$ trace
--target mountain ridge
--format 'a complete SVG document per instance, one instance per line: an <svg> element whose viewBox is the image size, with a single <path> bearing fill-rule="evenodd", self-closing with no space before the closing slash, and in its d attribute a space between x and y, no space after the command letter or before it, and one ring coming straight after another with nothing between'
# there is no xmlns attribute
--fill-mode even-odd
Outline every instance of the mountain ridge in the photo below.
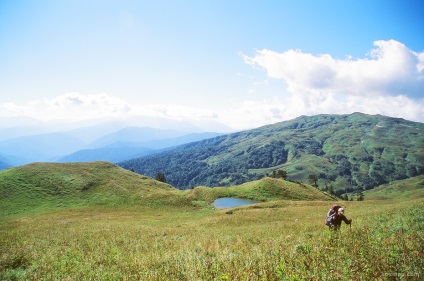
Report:
<svg viewBox="0 0 424 281"><path fill-rule="evenodd" d="M317 175L320 187L332 185L334 189L346 192L357 190L366 190L390 181L416 176L424 173L424 152L422 146L424 142L424 124L397 118L359 113L344 115L328 115L302 116L291 120L184 145L169 151L152 156L148 156L119 163L121 167L151 176L158 172L163 172L171 184L181 189L191 188L200 185L212 186L233 185L258 179L269 173L279 169L287 170L289 179L306 182L311 174Z"/></svg>

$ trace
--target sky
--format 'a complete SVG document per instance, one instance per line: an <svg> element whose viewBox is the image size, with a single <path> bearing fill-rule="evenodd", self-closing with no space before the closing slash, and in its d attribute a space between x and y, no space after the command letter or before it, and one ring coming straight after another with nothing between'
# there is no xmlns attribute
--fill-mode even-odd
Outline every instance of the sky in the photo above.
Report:
<svg viewBox="0 0 424 281"><path fill-rule="evenodd" d="M218 122L236 130L252 128L295 118L301 115L366 113L398 117L424 123L424 2L409 0L319 0L274 1L198 0L117 1L103 0L0 0L0 117L29 117L42 120L58 120L77 121L101 118L159 117L175 120Z"/></svg>

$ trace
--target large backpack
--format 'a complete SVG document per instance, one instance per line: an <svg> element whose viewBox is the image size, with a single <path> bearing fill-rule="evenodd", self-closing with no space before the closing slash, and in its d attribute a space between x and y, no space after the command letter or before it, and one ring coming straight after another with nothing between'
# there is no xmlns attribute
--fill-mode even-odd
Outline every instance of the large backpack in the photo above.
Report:
<svg viewBox="0 0 424 281"><path fill-rule="evenodd" d="M337 213L339 208L341 208L341 206L337 204L336 204L332 206L328 213L328 215L325 220L325 225L326 225L331 228L332 224L332 219Z"/></svg>
<svg viewBox="0 0 424 281"><path fill-rule="evenodd" d="M329 226L330 228L332 225L332 220L334 216L336 216L337 213L336 212L327 217L325 221L325 225Z"/></svg>

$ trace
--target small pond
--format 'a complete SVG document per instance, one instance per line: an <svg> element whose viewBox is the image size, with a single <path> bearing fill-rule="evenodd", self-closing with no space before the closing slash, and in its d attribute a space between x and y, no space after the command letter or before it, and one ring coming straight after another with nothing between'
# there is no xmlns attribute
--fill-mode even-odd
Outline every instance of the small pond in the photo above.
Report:
<svg viewBox="0 0 424 281"><path fill-rule="evenodd" d="M220 198L214 201L214 203L213 203L216 208L230 208L232 207L243 206L258 203L261 201L257 201L248 199L234 198L230 197L226 197L224 198Z"/></svg>

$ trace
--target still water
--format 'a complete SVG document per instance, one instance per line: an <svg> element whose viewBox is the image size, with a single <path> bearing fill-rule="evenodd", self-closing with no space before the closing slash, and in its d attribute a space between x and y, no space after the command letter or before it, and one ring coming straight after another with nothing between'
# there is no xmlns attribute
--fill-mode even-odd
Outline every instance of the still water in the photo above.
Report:
<svg viewBox="0 0 424 281"><path fill-rule="evenodd" d="M259 201L251 200L247 199L234 198L230 197L226 197L224 198L220 198L214 201L214 206L217 208L230 208L232 207L243 206L257 203L261 202Z"/></svg>

